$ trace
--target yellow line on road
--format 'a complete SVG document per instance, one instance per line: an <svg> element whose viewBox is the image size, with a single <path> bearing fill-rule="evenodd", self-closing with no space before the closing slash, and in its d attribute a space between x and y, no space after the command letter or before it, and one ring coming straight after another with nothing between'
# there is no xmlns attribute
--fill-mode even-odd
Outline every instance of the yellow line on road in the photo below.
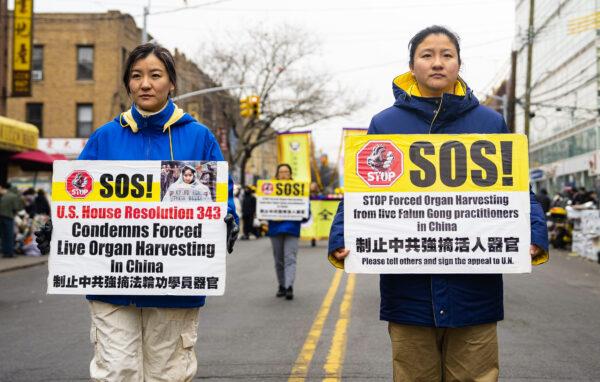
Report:
<svg viewBox="0 0 600 382"><path fill-rule="evenodd" d="M332 382L341 381L341 373L346 349L347 337L347 331L350 320L352 302L354 291L356 274L351 274L348 278L344 295L340 307L338 320L335 326L335 331L331 343L330 349L325 364L323 368L325 372L326 376L323 380L325 382Z"/></svg>
<svg viewBox="0 0 600 382"><path fill-rule="evenodd" d="M302 348L291 371L288 382L303 382L305 378L323 329L324 323L327 318L334 298L341 281L344 272L338 269L335 274L319 310L312 325Z"/></svg>

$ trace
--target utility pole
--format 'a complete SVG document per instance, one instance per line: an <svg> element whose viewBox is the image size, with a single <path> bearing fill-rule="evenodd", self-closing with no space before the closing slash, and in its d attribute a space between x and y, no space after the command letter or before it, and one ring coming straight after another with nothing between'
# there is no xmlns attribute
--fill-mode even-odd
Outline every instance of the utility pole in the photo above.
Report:
<svg viewBox="0 0 600 382"><path fill-rule="evenodd" d="M515 111L516 101L515 97L516 91L516 77L517 55L517 51L511 51L511 72L509 81L507 85L506 93L508 97L507 114L506 123L507 121L508 128L511 133L515 133Z"/></svg>
<svg viewBox="0 0 600 382"><path fill-rule="evenodd" d="M147 23L147 19L150 12L150 1L152 0L148 0L148 5L143 8L143 23L142 40L142 44L144 44L148 42Z"/></svg>
<svg viewBox="0 0 600 382"><path fill-rule="evenodd" d="M5 116L7 115L7 111L6 107L8 90L7 87L7 74L8 68L7 63L9 58L8 55L8 19L7 0L0 0L0 115Z"/></svg>
<svg viewBox="0 0 600 382"><path fill-rule="evenodd" d="M530 102L531 94L532 60L532 53L534 34L534 12L535 0L530 0L528 35L527 36L527 63L526 80L525 93L524 112L525 116L524 123L524 133L528 137L530 128Z"/></svg>

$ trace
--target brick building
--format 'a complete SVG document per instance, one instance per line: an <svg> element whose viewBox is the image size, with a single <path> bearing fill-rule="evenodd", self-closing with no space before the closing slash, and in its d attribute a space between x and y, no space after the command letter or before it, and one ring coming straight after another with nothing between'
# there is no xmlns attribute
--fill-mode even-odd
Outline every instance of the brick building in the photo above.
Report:
<svg viewBox="0 0 600 382"><path fill-rule="evenodd" d="M7 98L7 117L28 122L39 128L39 148L50 153L61 153L72 159L77 148L83 147L87 138L93 130L110 120L130 106L130 100L122 84L122 73L127 55L140 43L142 32L131 16L117 11L111 11L104 13L34 13L32 97ZM235 142L230 142L230 127L239 122L239 101L227 92L216 92L211 94L187 98L176 102L180 107L210 128L216 136L226 159L228 150L235 150ZM173 53L178 77L176 95L186 94L192 91L220 86L182 53L176 49ZM276 152L273 142L257 148L247 170L250 174L261 177L274 171ZM12 18L10 18L8 41L12 40ZM7 83L11 83L10 59ZM8 57L12 55L10 43Z"/></svg>
<svg viewBox="0 0 600 382"><path fill-rule="evenodd" d="M129 107L130 101L121 80L126 57L140 42L142 33L131 16L117 11L110 11L106 13L39 13L34 15L32 97L9 98L7 104L7 117L29 122L37 126L40 132L40 138L87 138L93 130L115 117L119 113ZM223 149L227 150L228 126L217 111L221 108L229 108L237 114L237 100L223 92L210 95L186 99L178 104L207 125L217 137ZM191 91L216 86L213 81L181 53L176 50L174 55L178 77L177 95ZM11 79L9 66L9 84Z"/></svg>

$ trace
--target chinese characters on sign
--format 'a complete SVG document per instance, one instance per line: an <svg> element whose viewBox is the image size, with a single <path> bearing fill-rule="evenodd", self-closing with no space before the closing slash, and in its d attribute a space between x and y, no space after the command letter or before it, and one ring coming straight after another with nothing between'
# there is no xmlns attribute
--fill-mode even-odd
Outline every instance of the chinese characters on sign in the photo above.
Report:
<svg viewBox="0 0 600 382"><path fill-rule="evenodd" d="M12 77L12 97L31 96L31 79L32 57L33 14L33 0L15 0L14 11L13 36L13 54Z"/></svg>
<svg viewBox="0 0 600 382"><path fill-rule="evenodd" d="M259 180L257 184L257 218L263 220L294 220L298 221L309 217L309 186L307 182L276 180Z"/></svg>
<svg viewBox="0 0 600 382"><path fill-rule="evenodd" d="M346 190L344 200L344 229L345 247L351 250L344 267L348 272L365 273L519 273L530 272L531 266L529 253L530 235L530 200L528 180L527 139L521 135L378 135L347 137L345 149Z"/></svg>

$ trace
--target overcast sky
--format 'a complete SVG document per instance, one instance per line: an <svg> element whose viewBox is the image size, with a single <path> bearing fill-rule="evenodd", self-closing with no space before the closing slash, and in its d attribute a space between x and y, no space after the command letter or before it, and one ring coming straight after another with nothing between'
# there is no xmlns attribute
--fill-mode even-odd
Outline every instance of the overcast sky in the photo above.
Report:
<svg viewBox="0 0 600 382"><path fill-rule="evenodd" d="M301 1L259 0L248 1L240 0L151 0L148 29L158 42L171 49L177 48L193 59L203 42L217 39L225 31L234 31L249 25L286 23L300 25L313 32L322 43L319 66L325 67L342 87L350 88L359 96L364 95L366 102L363 109L348 118L322 123L312 127L316 147L330 154L330 161L336 161L342 127L367 127L373 114L393 104L391 85L393 77L408 70L408 41L418 30L433 24L445 25L459 34L461 40L462 76L481 99L500 70L507 67L514 36L515 0L305 0ZM116 9L134 16L138 26L142 26L143 6L149 4L148 0L34 0L35 12L104 12L110 9ZM164 12L187 6L187 10ZM9 9L13 8L14 0L9 0Z"/></svg>

